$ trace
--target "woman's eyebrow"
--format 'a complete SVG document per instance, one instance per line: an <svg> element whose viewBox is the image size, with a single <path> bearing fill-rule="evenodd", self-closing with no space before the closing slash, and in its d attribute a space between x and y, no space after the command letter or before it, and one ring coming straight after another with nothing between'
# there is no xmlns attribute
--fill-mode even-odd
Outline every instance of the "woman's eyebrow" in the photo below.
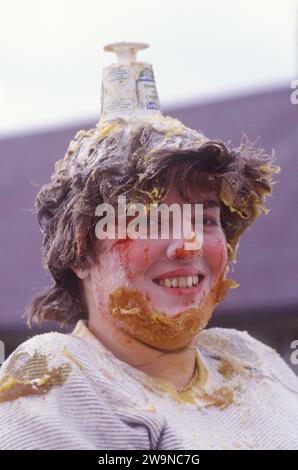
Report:
<svg viewBox="0 0 298 470"><path fill-rule="evenodd" d="M215 200L211 199L202 199L204 200L200 200L196 203L201 204L203 204L204 208L212 208L216 207L220 208L219 202Z"/></svg>
<svg viewBox="0 0 298 470"><path fill-rule="evenodd" d="M205 209L217 207L220 208L220 204L219 204L218 200L212 199L200 199L195 201L193 200L188 199L184 199L186 202L194 204L203 204L204 208Z"/></svg>

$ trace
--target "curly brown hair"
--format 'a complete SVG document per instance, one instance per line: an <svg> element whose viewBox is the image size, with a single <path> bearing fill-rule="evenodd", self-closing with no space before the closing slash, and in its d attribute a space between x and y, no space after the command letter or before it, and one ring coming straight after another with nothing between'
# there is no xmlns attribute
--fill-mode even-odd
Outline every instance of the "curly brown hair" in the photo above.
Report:
<svg viewBox="0 0 298 470"><path fill-rule="evenodd" d="M71 142L64 158L57 162L50 183L43 186L37 194L35 205L38 221L43 232L42 255L44 268L49 270L55 282L48 290L33 300L26 310L29 326L34 322L41 324L45 320L54 319L62 325L71 324L88 315L79 279L73 272L72 267L86 268L95 260L95 226L98 220L94 213L97 205L103 202L115 203L118 195L125 195L130 202L161 202L167 188L169 173L173 167L180 168L175 173L175 184L181 196L187 198L188 193L197 193L204 185L214 190L220 203L222 225L226 238L230 262L235 261L240 237L244 231L262 211L266 211L264 204L265 196L272 193L273 174L279 172L279 167L274 165L275 156L266 154L244 138L238 148L229 149L223 142L206 138L203 134L186 127L177 119L161 116L156 120L148 118L143 120L116 118L100 124L88 131L79 131Z"/></svg>

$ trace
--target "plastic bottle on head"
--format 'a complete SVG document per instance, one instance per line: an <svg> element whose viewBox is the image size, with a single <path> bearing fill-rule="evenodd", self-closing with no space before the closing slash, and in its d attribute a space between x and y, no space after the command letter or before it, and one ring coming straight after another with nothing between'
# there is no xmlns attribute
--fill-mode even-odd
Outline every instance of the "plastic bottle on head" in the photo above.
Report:
<svg viewBox="0 0 298 470"><path fill-rule="evenodd" d="M130 42L119 42L106 45L103 49L108 52L113 52L117 54L117 63L112 64L103 69L100 122L102 122L117 117L139 116L156 115L161 115L159 99L154 77L153 69L151 64L137 61L136 56L138 51L142 50L150 46L144 43Z"/></svg>

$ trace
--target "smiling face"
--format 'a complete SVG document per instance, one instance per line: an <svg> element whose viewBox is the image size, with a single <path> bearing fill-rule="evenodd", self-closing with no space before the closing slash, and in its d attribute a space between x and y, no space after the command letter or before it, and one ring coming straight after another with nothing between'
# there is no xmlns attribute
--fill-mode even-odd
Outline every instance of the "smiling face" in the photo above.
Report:
<svg viewBox="0 0 298 470"><path fill-rule="evenodd" d="M201 250L184 250L184 244L187 240L183 238L175 238L152 240L133 240L129 239L117 241L109 241L105 240L103 250L100 256L106 256L106 261L112 257L115 262L115 267L119 264L118 269L113 273L121 271L126 278L122 278L121 285L136 289L144 295L151 307L164 312L170 319L186 307L198 307L218 281L226 266L227 260L227 254L225 244L225 237L220 224L220 210L216 203L215 193L202 193L199 202L204 201L214 207L204 207L203 224L204 229L203 238L203 246ZM168 206L175 203L182 207L184 202L174 189L170 189L164 201Z"/></svg>
<svg viewBox="0 0 298 470"><path fill-rule="evenodd" d="M111 324L142 342L159 349L174 350L183 347L191 341L198 332L206 326L218 301L229 285L224 279L227 265L227 253L225 236L220 223L220 211L214 191L205 191L200 193L195 202L204 204L203 215L203 245L201 250L185 250L185 237L173 238L172 233L168 239L151 239L97 240L98 249L96 262L89 270L83 282L89 313L89 318L92 323L97 322L102 331ZM174 203L182 205L186 202L171 186L162 202L169 206Z"/></svg>

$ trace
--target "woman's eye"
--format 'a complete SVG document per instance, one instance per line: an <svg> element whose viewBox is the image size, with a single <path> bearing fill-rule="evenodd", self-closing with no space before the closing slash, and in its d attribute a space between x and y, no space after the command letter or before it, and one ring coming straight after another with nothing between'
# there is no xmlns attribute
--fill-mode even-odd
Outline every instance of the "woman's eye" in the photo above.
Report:
<svg viewBox="0 0 298 470"><path fill-rule="evenodd" d="M216 220L210 217L204 216L203 219L203 225L206 226L206 225L209 226L217 226L218 224ZM194 225L196 225L194 224L198 221L196 219L192 219L193 226Z"/></svg>
<svg viewBox="0 0 298 470"><path fill-rule="evenodd" d="M218 225L216 221L213 219L209 217L203 217L203 224L209 226L215 226L213 225L217 226Z"/></svg>

